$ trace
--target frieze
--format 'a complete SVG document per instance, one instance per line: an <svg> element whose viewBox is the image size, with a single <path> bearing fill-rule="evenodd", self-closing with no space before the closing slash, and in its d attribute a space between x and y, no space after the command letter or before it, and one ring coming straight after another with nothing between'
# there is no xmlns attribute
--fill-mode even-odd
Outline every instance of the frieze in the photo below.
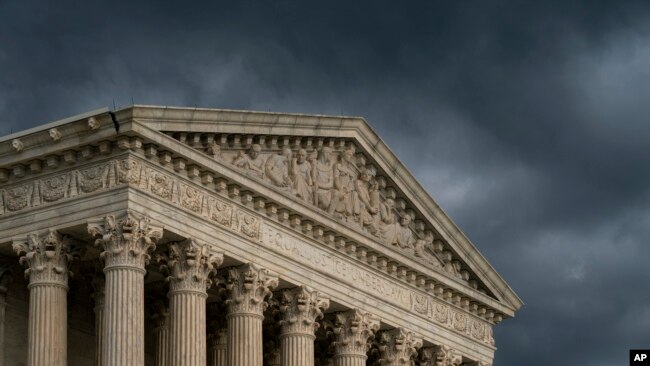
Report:
<svg viewBox="0 0 650 366"><path fill-rule="evenodd" d="M431 268L468 284L469 274L458 261L454 261L450 251L444 252L442 242L436 239L432 230L426 230L423 222L415 223L416 215L397 194L395 188L387 186L387 179L379 175L377 169L363 153L358 151L354 142L341 140L336 144L320 144L309 150L298 144L291 147L286 138L279 149L277 136L258 137L259 143L252 143L253 139L249 137L245 142L237 135L232 136L233 141L229 142L222 136L221 141L210 140L203 147L196 138L187 140L187 133L175 135L180 141L200 150L214 159L227 164L283 193L297 198L325 212L341 223L367 234L383 245L394 248Z"/></svg>
<svg viewBox="0 0 650 366"><path fill-rule="evenodd" d="M331 275L354 286L381 297L402 308L486 343L493 344L491 326L486 323L471 316L466 316L456 319L455 315L461 313L432 296L410 290L349 262L317 247L306 245L303 240L274 228L259 216L237 206L217 194L206 194L201 190L184 183L170 172L166 172L146 166L137 159L128 159L114 160L53 176L43 178L4 189L0 195L0 203L4 200L0 214L17 212L26 208L46 203L52 203L81 194L91 193L123 184L127 184L146 191L183 209L196 213L217 224L258 242L274 250Z"/></svg>

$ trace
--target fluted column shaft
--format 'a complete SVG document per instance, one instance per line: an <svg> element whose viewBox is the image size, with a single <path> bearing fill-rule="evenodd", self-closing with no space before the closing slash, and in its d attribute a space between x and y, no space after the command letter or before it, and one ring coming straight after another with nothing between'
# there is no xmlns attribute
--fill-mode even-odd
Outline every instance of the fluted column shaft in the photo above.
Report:
<svg viewBox="0 0 650 366"><path fill-rule="evenodd" d="M314 366L314 344L315 336L304 334L284 334L280 337L281 345L281 366Z"/></svg>
<svg viewBox="0 0 650 366"><path fill-rule="evenodd" d="M208 350L208 366L227 366L227 344L228 334L227 329L219 329L216 333L211 335L210 344Z"/></svg>
<svg viewBox="0 0 650 366"><path fill-rule="evenodd" d="M138 217L128 212L120 218L110 215L102 219L89 221L88 230L91 235L98 238L95 244L103 250L101 257L104 261L105 289L104 326L102 340L102 366L144 366L144 284L145 266L150 259L149 252L155 249L155 241L162 237L162 228L151 225L147 217Z"/></svg>
<svg viewBox="0 0 650 366"><path fill-rule="evenodd" d="M103 359L102 366L117 366L121 365L144 366L144 278L145 272L144 268L120 267L110 267L105 269L106 282L104 320L104 331L102 342L102 355Z"/></svg>
<svg viewBox="0 0 650 366"><path fill-rule="evenodd" d="M271 290L278 285L278 277L270 274L267 270L257 267L251 264L247 264L239 267L231 268L228 272L228 281L227 288L229 295L227 302L228 310L227 320L228 330L227 348L228 366L263 366L263 334L262 329L263 313L267 305L266 300L271 294Z"/></svg>
<svg viewBox="0 0 650 366"><path fill-rule="evenodd" d="M161 319L160 323L154 328L155 345L154 362L154 366L169 366L168 358L169 354L170 341L169 332L168 315L164 317L167 319Z"/></svg>
<svg viewBox="0 0 650 366"><path fill-rule="evenodd" d="M160 255L158 259L162 264L161 270L169 273L168 279L170 286L169 296L170 336L169 362L171 366L205 366L207 354L206 341L206 310L207 288L211 283L210 276L215 272L215 267L222 263L223 255L209 252L207 245L199 243L195 240L189 239L182 242L170 244L168 255Z"/></svg>
<svg viewBox="0 0 650 366"><path fill-rule="evenodd" d="M95 304L94 308L95 318L95 355L94 366L101 366L102 354L102 344L104 324L105 288L105 281L103 277L97 277L93 279L93 284L94 290L93 297Z"/></svg>
<svg viewBox="0 0 650 366"><path fill-rule="evenodd" d="M315 332L319 325L316 321L323 317L323 311L329 307L329 300L324 298L318 291L314 291L304 286L300 286L294 289L283 291L280 303L280 310L282 314L280 344L281 342L281 366L314 366L314 350Z"/></svg>
<svg viewBox="0 0 650 366"><path fill-rule="evenodd" d="M67 312L68 266L72 257L67 239L52 229L47 235L40 237L35 234L30 234L25 242L14 243L14 249L22 256L20 261L27 266L26 275L29 279L29 305L27 359L27 366L67 366Z"/></svg>
<svg viewBox="0 0 650 366"><path fill-rule="evenodd" d="M170 366L206 366L206 341L205 318L205 304L207 295L180 292L170 292Z"/></svg>

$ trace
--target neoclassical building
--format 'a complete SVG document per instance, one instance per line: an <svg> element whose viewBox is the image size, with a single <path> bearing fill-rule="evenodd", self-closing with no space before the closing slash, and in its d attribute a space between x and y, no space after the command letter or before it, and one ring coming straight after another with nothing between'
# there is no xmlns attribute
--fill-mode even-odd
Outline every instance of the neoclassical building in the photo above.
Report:
<svg viewBox="0 0 650 366"><path fill-rule="evenodd" d="M206 109L134 106L115 111L98 110L0 138L0 362L7 366L204 366L232 366L491 365L495 351L493 327L523 306L520 299L407 170L363 118Z"/></svg>

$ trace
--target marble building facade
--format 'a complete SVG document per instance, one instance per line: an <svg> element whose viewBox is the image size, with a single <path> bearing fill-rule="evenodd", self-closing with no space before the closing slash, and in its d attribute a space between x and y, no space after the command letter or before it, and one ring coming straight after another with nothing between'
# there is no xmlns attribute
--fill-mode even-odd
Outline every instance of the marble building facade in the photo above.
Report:
<svg viewBox="0 0 650 366"><path fill-rule="evenodd" d="M522 307L520 299L407 170L363 119L357 118L152 106L134 106L115 111L98 110L0 138L0 366L77 366L228 366L491 365L496 349L492 328Z"/></svg>

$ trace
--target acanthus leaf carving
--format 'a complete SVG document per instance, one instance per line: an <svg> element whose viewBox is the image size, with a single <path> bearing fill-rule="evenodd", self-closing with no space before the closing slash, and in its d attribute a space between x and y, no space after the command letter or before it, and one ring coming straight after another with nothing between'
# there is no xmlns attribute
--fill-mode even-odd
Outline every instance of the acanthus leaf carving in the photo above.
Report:
<svg viewBox="0 0 650 366"><path fill-rule="evenodd" d="M379 354L379 358L376 363L377 366L412 366L417 356L418 349L422 347L422 339L410 331L400 328L396 328L389 330L380 332L376 344L377 349Z"/></svg>
<svg viewBox="0 0 650 366"><path fill-rule="evenodd" d="M150 261L150 252L155 249L157 240L163 237L163 228L152 224L150 218L143 216L137 216L128 210L126 214L119 218L114 215L108 215L102 219L88 221L88 231L91 236L96 237L95 245L103 250L100 256L106 263L106 268L113 266L132 266L144 270L145 265Z"/></svg>
<svg viewBox="0 0 650 366"><path fill-rule="evenodd" d="M197 292L206 296L206 289L212 285L212 277L216 271L216 267L220 265L223 261L223 253L211 253L208 246L190 238L184 241L169 244L169 251L168 255L160 254L157 259L161 266L162 273L168 273L167 279L170 284L170 292L188 291Z"/></svg>
<svg viewBox="0 0 650 366"><path fill-rule="evenodd" d="M380 320L378 317L366 312L362 312L356 309L353 309L348 311L337 313L332 327L331 332L334 337L333 345L336 355L340 355L351 354L365 356L369 350L371 345L370 341L374 338L375 333L379 330Z"/></svg>
<svg viewBox="0 0 650 366"><path fill-rule="evenodd" d="M272 290L278 286L278 279L277 275L271 273L266 269L262 268L250 263L238 267L230 268L228 271L227 287L229 297L226 301L229 314L237 314L241 313L254 314L261 316L267 306L267 300L272 294Z"/></svg>
<svg viewBox="0 0 650 366"><path fill-rule="evenodd" d="M463 363L462 356L448 346L440 345L441 346L425 347L420 350L419 357L419 365L424 366L459 366Z"/></svg>
<svg viewBox="0 0 650 366"><path fill-rule="evenodd" d="M69 269L72 262L81 254L78 248L73 248L69 237L61 234L55 230L49 230L47 234L41 236L35 233L29 234L25 240L19 241L13 243L13 249L20 256L20 263L26 267L25 274L26 278L29 278L31 284L38 283L51 283L63 286L67 286L67 281L70 273Z"/></svg>
<svg viewBox="0 0 650 366"><path fill-rule="evenodd" d="M299 286L295 288L283 291L280 301L280 310L282 314L282 318L280 324L282 330L281 334L285 335L294 334L305 334L313 336L319 325L317 321L323 317L323 311L329 307L329 299L325 298L320 292L311 289L305 286Z"/></svg>

